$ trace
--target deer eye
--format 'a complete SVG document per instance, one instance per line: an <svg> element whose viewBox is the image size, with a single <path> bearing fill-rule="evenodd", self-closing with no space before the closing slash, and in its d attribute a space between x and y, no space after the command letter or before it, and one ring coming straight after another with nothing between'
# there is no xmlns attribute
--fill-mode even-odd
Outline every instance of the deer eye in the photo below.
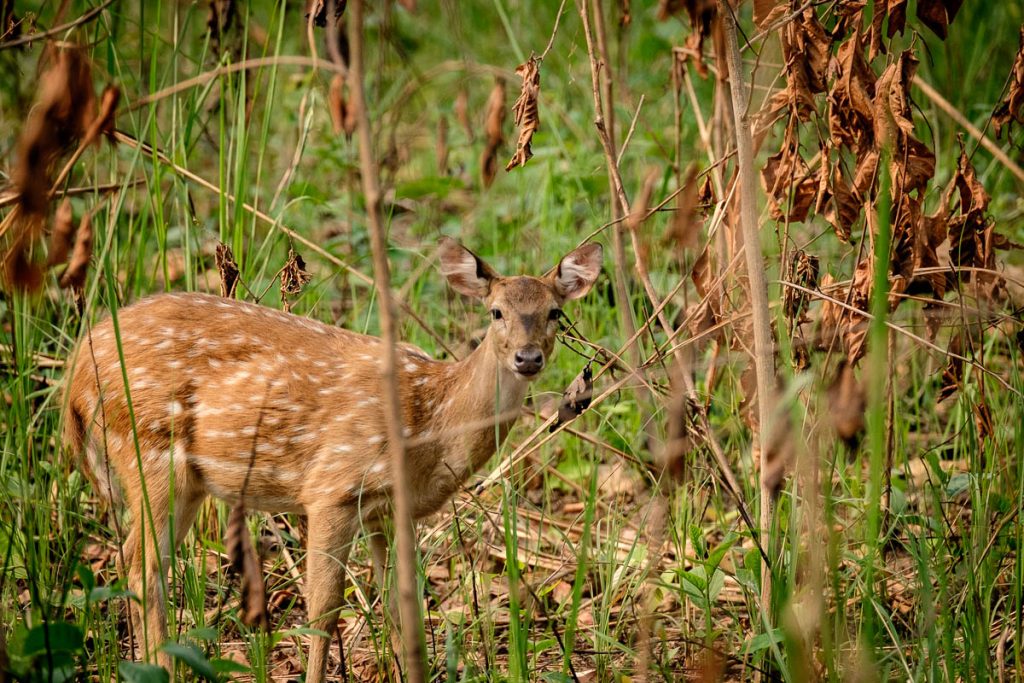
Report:
<svg viewBox="0 0 1024 683"><path fill-rule="evenodd" d="M550 321L557 321L562 317L563 313L562 309L553 309L549 312L548 319Z"/></svg>
<svg viewBox="0 0 1024 683"><path fill-rule="evenodd" d="M502 312L498 309L496 308L491 310L491 314L493 319L495 320L499 320L503 318Z"/></svg>

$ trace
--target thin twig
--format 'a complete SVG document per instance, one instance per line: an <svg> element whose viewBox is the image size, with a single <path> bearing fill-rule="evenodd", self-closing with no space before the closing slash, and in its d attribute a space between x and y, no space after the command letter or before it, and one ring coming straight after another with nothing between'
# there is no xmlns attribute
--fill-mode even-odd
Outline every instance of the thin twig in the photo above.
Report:
<svg viewBox="0 0 1024 683"><path fill-rule="evenodd" d="M48 38L52 36L57 35L89 22L97 16L104 10L113 3L113 0L105 0L102 4L88 11L74 20L51 28L45 31L26 35L10 41L0 43L0 50L10 49Z"/></svg>

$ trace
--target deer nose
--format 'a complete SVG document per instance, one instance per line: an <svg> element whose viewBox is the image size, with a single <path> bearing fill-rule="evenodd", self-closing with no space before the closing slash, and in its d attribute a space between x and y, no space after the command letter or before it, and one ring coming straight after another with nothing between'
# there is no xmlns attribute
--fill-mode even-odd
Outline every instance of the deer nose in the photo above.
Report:
<svg viewBox="0 0 1024 683"><path fill-rule="evenodd" d="M514 358L514 363L516 371L524 375L532 375L536 374L543 368L544 362L543 352L539 348L533 347L527 347L516 351Z"/></svg>

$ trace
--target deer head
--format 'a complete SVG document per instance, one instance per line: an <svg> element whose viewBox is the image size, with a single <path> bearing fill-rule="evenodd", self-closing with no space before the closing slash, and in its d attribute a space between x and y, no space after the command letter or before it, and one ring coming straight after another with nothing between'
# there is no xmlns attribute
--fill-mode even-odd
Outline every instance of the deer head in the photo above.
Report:
<svg viewBox="0 0 1024 683"><path fill-rule="evenodd" d="M503 277L479 257L451 238L443 238L440 247L441 270L455 291L482 301L490 311L491 321L487 336L487 342L499 365L522 379L529 380L537 376L552 353L564 302L584 296L591 288L600 273L603 254L600 244L587 243L563 257L553 271L541 278L526 276Z"/></svg>

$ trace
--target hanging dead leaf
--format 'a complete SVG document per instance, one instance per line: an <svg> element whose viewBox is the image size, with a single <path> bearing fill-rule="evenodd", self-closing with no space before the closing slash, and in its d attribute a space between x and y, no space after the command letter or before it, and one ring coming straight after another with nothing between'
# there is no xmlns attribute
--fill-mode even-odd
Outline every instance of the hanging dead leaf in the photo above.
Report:
<svg viewBox="0 0 1024 683"><path fill-rule="evenodd" d="M828 390L828 413L832 426L836 433L851 449L856 447L860 440L865 426L866 394L862 385L857 379L853 365L841 359L834 379Z"/></svg>
<svg viewBox="0 0 1024 683"><path fill-rule="evenodd" d="M769 25L786 15L789 8L790 3L785 0L754 0L753 18L755 23L760 29L764 29Z"/></svg>
<svg viewBox="0 0 1024 683"><path fill-rule="evenodd" d="M290 248L287 261L281 272L280 279L280 291L284 310L288 311L290 307L287 295L299 294L304 286L310 282L312 277L306 270L306 266L302 257Z"/></svg>
<svg viewBox="0 0 1024 683"><path fill-rule="evenodd" d="M956 357L950 355L940 381L940 387L937 402L941 402L953 396L962 385L963 373L963 361ZM950 354L962 355L964 338L963 332L959 331L951 336L947 349Z"/></svg>
<svg viewBox="0 0 1024 683"><path fill-rule="evenodd" d="M232 508L229 516L225 541L225 546L232 570L241 580L240 590L241 594L240 618L243 623L249 626L258 626L264 629L269 627L267 608L266 591L259 559L256 554L245 518L246 514L244 504L240 502Z"/></svg>
<svg viewBox="0 0 1024 683"><path fill-rule="evenodd" d="M590 405L593 394L593 383L592 372L589 362L577 377L572 381L563 394L562 400L558 410L558 418L551 426L549 431L554 432L561 424L571 421L584 412Z"/></svg>
<svg viewBox="0 0 1024 683"><path fill-rule="evenodd" d="M1010 81L1006 96L997 107L992 118L997 138L1001 136L1003 130L1011 121L1015 121L1019 124L1024 124L1024 25L1020 27L1019 48L1011 68Z"/></svg>
<svg viewBox="0 0 1024 683"><path fill-rule="evenodd" d="M815 256L807 254L804 250L796 249L792 254L788 264L787 280L806 289L813 290L817 288L819 276L819 259ZM785 287L783 294L783 310L785 315L792 323L797 324L807 321L806 312L810 297L809 293L790 287Z"/></svg>
<svg viewBox="0 0 1024 683"><path fill-rule="evenodd" d="M817 194L819 179L810 170L799 154L795 126L791 126L787 129L782 148L778 153L769 157L761 171L761 181L767 195L772 219L790 222L800 222L805 220ZM788 210L781 208L788 203Z"/></svg>
<svg viewBox="0 0 1024 683"><path fill-rule="evenodd" d="M120 90L112 85L107 85L101 96L98 115L93 120L88 129L83 136L82 144L87 145L98 139L100 135L104 135L111 139L115 130L116 110L120 97Z"/></svg>
<svg viewBox="0 0 1024 683"><path fill-rule="evenodd" d="M697 418L700 407L686 392L684 379L681 373L686 371L673 363L670 379L670 391L667 409L667 428L666 439L661 457L661 467L678 482L685 474L688 457L696 447Z"/></svg>
<svg viewBox="0 0 1024 683"><path fill-rule="evenodd" d="M943 40L947 37L949 24L954 20L964 0L918 0L916 12L917 18Z"/></svg>
<svg viewBox="0 0 1024 683"><path fill-rule="evenodd" d="M332 79L329 90L328 97L328 104L334 133L337 135L341 134L344 129L347 105L344 94L345 78L340 74L336 74Z"/></svg>
<svg viewBox="0 0 1024 683"><path fill-rule="evenodd" d="M657 16L660 21L664 21L684 8L690 20L691 32L686 38L683 48L675 48L678 52L678 58L684 63L693 61L698 74L703 78L707 78L708 70L703 55L703 44L707 37L711 35L713 26L717 20L717 9L715 0L659 0Z"/></svg>
<svg viewBox="0 0 1024 683"><path fill-rule="evenodd" d="M533 135L540 128L538 99L540 88L540 60L533 54L527 61L516 68L516 72L522 79L521 92L513 107L514 122L519 131L516 150L512 157L505 167L506 172L517 166L523 166L532 156L531 144Z"/></svg>
<svg viewBox="0 0 1024 683"><path fill-rule="evenodd" d="M210 47L213 54L219 56L221 52L221 40L231 28L237 15L237 8L235 0L210 0L207 27L210 37Z"/></svg>
<svg viewBox="0 0 1024 683"><path fill-rule="evenodd" d="M469 113L469 97L468 92L465 87L460 87L457 93L454 103L453 108L456 119L464 131L468 140L473 143L475 139L473 128L470 122Z"/></svg>
<svg viewBox="0 0 1024 683"><path fill-rule="evenodd" d="M73 245L75 233L75 228L70 200L65 198L57 210L54 220L54 226L51 234L46 264L48 268L66 262Z"/></svg>
<svg viewBox="0 0 1024 683"><path fill-rule="evenodd" d="M90 214L86 213L82 217L77 228L75 241L70 261L67 267L60 277L59 285L63 288L70 288L74 290L81 290L84 286L89 263L92 254L93 242L93 234Z"/></svg>
<svg viewBox="0 0 1024 683"><path fill-rule="evenodd" d="M828 118L830 137L836 146L845 145L859 154L873 144L873 108L875 76L863 55L863 40L858 27L849 38L840 45L829 68L834 77L832 89L828 96Z"/></svg>
<svg viewBox="0 0 1024 683"><path fill-rule="evenodd" d="M781 33L782 48L787 80L787 85L784 94L791 110L800 120L808 120L816 114L815 94L825 92L826 88L826 79L831 50L831 42L814 9L807 9L785 25Z"/></svg>
<svg viewBox="0 0 1024 683"><path fill-rule="evenodd" d="M688 250L696 247L702 226L702 222L699 217L697 177L696 167L691 166L683 181L683 186L677 197L677 203L676 210L661 241L663 245L674 244L679 255Z"/></svg>
<svg viewBox="0 0 1024 683"><path fill-rule="evenodd" d="M220 275L221 289L220 293L222 297L229 298L234 298L237 284L239 279L239 269L232 252L229 246L222 242L218 242L215 252L215 262Z"/></svg>
<svg viewBox="0 0 1024 683"><path fill-rule="evenodd" d="M503 130L505 115L505 85L503 79L497 78L487 101L485 120L485 147L481 157L481 173L484 187L490 187L496 175L497 169L497 155L498 151L504 143L504 135Z"/></svg>

